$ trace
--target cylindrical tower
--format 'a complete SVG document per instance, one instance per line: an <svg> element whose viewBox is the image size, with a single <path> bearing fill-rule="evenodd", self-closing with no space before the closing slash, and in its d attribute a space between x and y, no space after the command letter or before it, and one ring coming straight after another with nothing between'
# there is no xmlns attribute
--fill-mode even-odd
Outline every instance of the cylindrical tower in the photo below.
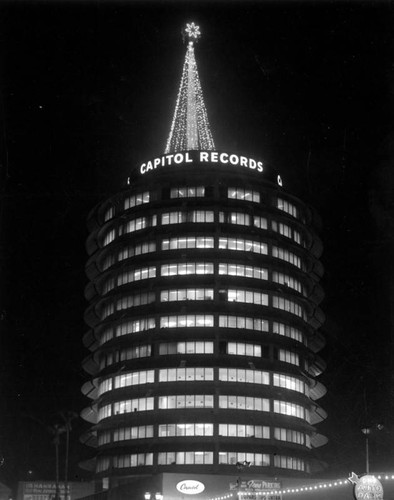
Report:
<svg viewBox="0 0 394 500"><path fill-rule="evenodd" d="M326 415L317 402L326 390L314 379L324 368L324 362L316 353L325 343L317 330L324 319L318 305L324 295L318 283L323 269L318 260L322 247L314 228L317 219L311 209L270 180L264 172L242 166L255 160L225 153L189 152L160 158L163 164L171 157L173 165L163 165L153 171L132 176L130 186L95 208L89 216L90 235L87 244L90 258L86 268L90 281L85 293L91 304L85 318L91 329L85 336L85 344L92 352L83 365L93 378L83 389L93 402L82 414L93 423L99 452L97 473L138 474L181 469L210 472L226 472L238 462L249 462L252 467L269 474L278 474L278 469L306 473L311 471L310 449L326 442L314 428ZM204 153L209 161L199 161Z"/></svg>
<svg viewBox="0 0 394 500"><path fill-rule="evenodd" d="M237 467L262 477L307 475L317 469L313 449L325 443L327 439L316 431L316 425L327 416L317 402L325 393L325 387L315 379L324 369L324 363L317 353L325 344L318 330L325 318L318 306L324 296L319 283L323 270L319 260L323 247L315 231L320 221L312 209L284 190L281 178L256 159L232 153L215 151L202 98L192 44L189 40L177 105L165 154L142 164L133 170L124 189L96 207L88 217L89 236L86 247L90 256L86 269L89 281L85 294L90 303L84 318L90 328L83 340L90 353L84 362L84 368L92 377L82 388L92 402L81 415L93 425L83 440L97 449L94 466L97 477L110 477L115 484L131 478L168 473L235 475Z"/></svg>

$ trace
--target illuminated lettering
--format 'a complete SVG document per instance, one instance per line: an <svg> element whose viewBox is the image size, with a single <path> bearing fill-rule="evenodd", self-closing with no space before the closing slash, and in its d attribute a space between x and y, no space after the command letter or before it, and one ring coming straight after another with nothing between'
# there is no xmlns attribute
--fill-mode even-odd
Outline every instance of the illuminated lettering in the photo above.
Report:
<svg viewBox="0 0 394 500"><path fill-rule="evenodd" d="M239 162L239 157L237 155L233 154L230 157L230 163L233 165L237 165Z"/></svg>
<svg viewBox="0 0 394 500"><path fill-rule="evenodd" d="M182 153L179 153L175 154L174 158L174 162L177 164L179 164L183 162L184 161L184 157Z"/></svg>
<svg viewBox="0 0 394 500"><path fill-rule="evenodd" d="M228 156L230 156L226 153L221 153L220 156L220 162L225 164L228 163Z"/></svg>
<svg viewBox="0 0 394 500"><path fill-rule="evenodd" d="M245 167L258 172L263 172L263 162L244 156L240 156L236 154L231 154L226 152L206 151L188 151L165 155L153 159L141 164L139 170L142 175L150 171L155 170L160 167L164 167L178 165L184 165L194 163L195 159L199 163L217 163L222 165L226 165L230 164L234 166L238 166Z"/></svg>

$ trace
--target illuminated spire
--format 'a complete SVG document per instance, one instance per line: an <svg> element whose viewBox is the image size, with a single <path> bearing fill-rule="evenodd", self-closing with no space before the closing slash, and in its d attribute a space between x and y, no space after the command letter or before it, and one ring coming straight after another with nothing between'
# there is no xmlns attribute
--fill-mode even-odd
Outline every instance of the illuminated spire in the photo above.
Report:
<svg viewBox="0 0 394 500"><path fill-rule="evenodd" d="M165 149L165 154L188 150L214 150L215 148L209 125L206 108L204 102L194 52L194 43L197 42L201 35L199 27L192 22L187 24L183 32L183 36L187 41L187 48L185 60L172 123L170 132Z"/></svg>

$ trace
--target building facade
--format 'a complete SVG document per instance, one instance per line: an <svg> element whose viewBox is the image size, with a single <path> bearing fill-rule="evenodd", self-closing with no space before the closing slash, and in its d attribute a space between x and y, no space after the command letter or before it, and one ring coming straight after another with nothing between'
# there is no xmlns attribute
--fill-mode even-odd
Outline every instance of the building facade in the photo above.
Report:
<svg viewBox="0 0 394 500"><path fill-rule="evenodd" d="M236 478L235 488L243 488L239 475L252 478L305 477L321 468L313 451L327 440L315 428L327 416L318 401L325 393L325 387L316 379L326 366L318 354L324 345L324 339L318 330L325 318L318 305L324 296L319 283L323 270L319 258L323 249L317 233L319 219L311 208L285 190L276 172L271 172L257 159L233 153L215 151L212 138L205 144L195 140L171 147L171 134L164 154L135 167L125 188L94 208L88 219L89 230L86 296L90 304L84 316L89 328L83 342L90 351L83 366L91 378L82 388L91 401L81 414L93 427L82 439L96 450L90 465L102 484L113 486L147 478L145 490L152 478L172 474L177 480L210 476ZM178 134L176 127L197 133L201 124L198 99L190 106L192 75L186 65L186 122L178 126L182 97L178 103L171 133ZM189 45L185 64L195 64ZM196 127L184 125L194 119Z"/></svg>

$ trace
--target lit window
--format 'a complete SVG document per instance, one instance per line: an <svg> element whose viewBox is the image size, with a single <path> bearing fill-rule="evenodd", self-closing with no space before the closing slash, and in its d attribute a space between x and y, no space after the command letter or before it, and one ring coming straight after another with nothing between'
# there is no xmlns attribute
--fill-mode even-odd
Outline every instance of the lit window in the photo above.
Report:
<svg viewBox="0 0 394 500"><path fill-rule="evenodd" d="M100 382L99 387L98 393L100 397L103 393L104 393L109 391L112 390L112 378L108 378L110 379L106 379Z"/></svg>
<svg viewBox="0 0 394 500"><path fill-rule="evenodd" d="M269 399L265 398L258 398L241 396L237 396L219 395L219 408L226 409L248 410L257 411L269 411L270 404L269 403Z"/></svg>
<svg viewBox="0 0 394 500"><path fill-rule="evenodd" d="M143 371L139 371L135 372L123 373L120 375L115 376L114 383L116 389L124 387L139 385L143 385L149 383L154 383L154 370Z"/></svg>
<svg viewBox="0 0 394 500"><path fill-rule="evenodd" d="M225 451L227 452L219 452L219 464L226 464L235 465L238 463L248 462L252 466L270 466L270 458L268 454L257 453L253 453L237 452Z"/></svg>
<svg viewBox="0 0 394 500"><path fill-rule="evenodd" d="M267 426L253 425L231 424L227 424L223 423L219 425L219 435L222 436L229 437L252 438L259 438L270 439L270 428Z"/></svg>
<svg viewBox="0 0 394 500"><path fill-rule="evenodd" d="M250 252L267 255L268 251L267 244L262 242L249 240L245 240L241 238L232 238L221 237L219 240L219 250L230 250Z"/></svg>
<svg viewBox="0 0 394 500"><path fill-rule="evenodd" d="M132 454L116 456L113 457L113 468L124 468L153 465L153 453L139 453L137 454Z"/></svg>
<svg viewBox="0 0 394 500"><path fill-rule="evenodd" d="M161 224L164 225L186 223L214 223L214 212L211 210L193 210L191 211L176 211L164 213L161 216Z"/></svg>
<svg viewBox="0 0 394 500"><path fill-rule="evenodd" d="M109 404L99 408L98 413L98 421L101 421L102 419L110 417L112 414L112 408L110 404Z"/></svg>
<svg viewBox="0 0 394 500"><path fill-rule="evenodd" d="M228 198L231 199L235 199L254 202L259 204L260 200L260 193L256 191L250 189L238 188L234 188L230 187L229 189L228 187Z"/></svg>
<svg viewBox="0 0 394 500"><path fill-rule="evenodd" d="M273 405L273 411L276 413L287 415L295 417L302 419L305 419L306 415L305 408L299 405L292 403L284 401L274 400Z"/></svg>
<svg viewBox="0 0 394 500"><path fill-rule="evenodd" d="M304 460L294 457L284 456L278 455L274 455L274 466L276 467L295 470L301 471L305 471L305 464Z"/></svg>
<svg viewBox="0 0 394 500"><path fill-rule="evenodd" d="M180 354L213 354L214 350L213 342L209 341L186 341L184 342L179 342L161 343L159 346L159 355Z"/></svg>
<svg viewBox="0 0 394 500"><path fill-rule="evenodd" d="M297 341L301 343L304 343L304 337L302 332L298 329L282 323L274 322L273 325L273 333L285 336Z"/></svg>
<svg viewBox="0 0 394 500"><path fill-rule="evenodd" d="M273 385L276 386L299 392L305 394L305 382L297 378L290 376L281 374L273 373Z"/></svg>
<svg viewBox="0 0 394 500"><path fill-rule="evenodd" d="M159 396L159 409L172 409L195 408L213 408L213 395L206 395L183 395Z"/></svg>
<svg viewBox="0 0 394 500"><path fill-rule="evenodd" d="M174 328L197 327L214 327L214 319L213 315L196 314L194 315L182 315L164 316L160 318L160 328Z"/></svg>
<svg viewBox="0 0 394 500"><path fill-rule="evenodd" d="M220 275L240 276L245 277L253 278L262 280L266 280L268 277L268 272L266 268L256 267L248 265L235 264L225 263L219 263L218 270Z"/></svg>
<svg viewBox="0 0 394 500"><path fill-rule="evenodd" d="M261 357L262 353L261 345L244 343L238 342L228 342L227 347L227 354L232 355L253 356L257 357Z"/></svg>
<svg viewBox="0 0 394 500"><path fill-rule="evenodd" d="M147 279L156 277L156 266L151 266L149 267L139 268L133 269L124 273L118 275L117 280L117 286L119 286L133 282Z"/></svg>
<svg viewBox="0 0 394 500"><path fill-rule="evenodd" d="M159 382L194 381L213 381L214 377L213 368L205 368L191 367L189 368L175 368L167 369L169 368L159 370Z"/></svg>
<svg viewBox="0 0 394 500"><path fill-rule="evenodd" d="M227 300L230 302L237 302L268 306L268 294L246 290L240 289L229 289L227 293Z"/></svg>
<svg viewBox="0 0 394 500"><path fill-rule="evenodd" d="M192 300L213 300L214 293L213 289L197 288L199 289L192 288L187 289L162 290L160 293L160 301L163 302L179 301Z"/></svg>
<svg viewBox="0 0 394 500"><path fill-rule="evenodd" d="M279 247L273 246L272 249L272 256L279 259L283 260L301 269L302 268L304 267L300 258L295 254L289 251Z"/></svg>
<svg viewBox="0 0 394 500"><path fill-rule="evenodd" d="M158 465L175 465L198 464L213 464L213 452L207 451L188 451L186 452L180 451L176 452L162 452L158 453Z"/></svg>
<svg viewBox="0 0 394 500"><path fill-rule="evenodd" d="M226 368L219 368L219 380L225 382L234 382L245 383L262 384L269 385L269 372L250 369Z"/></svg>
<svg viewBox="0 0 394 500"><path fill-rule="evenodd" d="M296 206L288 201L278 197L277 202L277 208L283 211L296 218L298 218L298 210Z"/></svg>
<svg viewBox="0 0 394 500"><path fill-rule="evenodd" d="M242 212L219 212L219 222L222 223L233 224L250 226L250 222L251 218L250 215Z"/></svg>
<svg viewBox="0 0 394 500"><path fill-rule="evenodd" d="M290 313L298 316L302 318L306 318L306 315L302 306L293 301L277 296L273 296L272 299L272 304L274 308L277 308Z"/></svg>
<svg viewBox="0 0 394 500"><path fill-rule="evenodd" d="M113 205L106 210L104 217L104 220L105 222L113 218L115 211Z"/></svg>
<svg viewBox="0 0 394 500"><path fill-rule="evenodd" d="M144 426L125 427L114 430L113 437L113 441L123 441L135 439L140 439L153 438L153 425L148 425Z"/></svg>
<svg viewBox="0 0 394 500"><path fill-rule="evenodd" d="M248 329L258 331L263 331L268 332L268 321L264 319L260 318L256 318L240 316L220 315L219 318L219 327L231 328Z"/></svg>
<svg viewBox="0 0 394 500"><path fill-rule="evenodd" d="M116 326L115 331L116 337L117 337L134 333L137 333L149 330L154 329L156 325L155 322L155 318L139 318L141 319L127 321Z"/></svg>
<svg viewBox="0 0 394 500"><path fill-rule="evenodd" d="M154 397L149 397L147 398L140 398L128 400L120 401L114 403L114 415L135 412L154 410Z"/></svg>
<svg viewBox="0 0 394 500"><path fill-rule="evenodd" d="M166 264L161 266L161 276L189 275L190 274L213 274L214 270L214 264L210 262L189 262L187 263L180 263Z"/></svg>
<svg viewBox="0 0 394 500"><path fill-rule="evenodd" d="M121 298L116 301L116 309L117 311L149 304L155 302L155 292L148 292L146 293L142 293L126 296Z"/></svg>
<svg viewBox="0 0 394 500"><path fill-rule="evenodd" d="M192 249L197 248L204 248L202 249L210 248L214 248L214 238L206 236L196 236L194 237L179 237L164 239L162 241L162 250L174 250L190 248Z"/></svg>
<svg viewBox="0 0 394 500"><path fill-rule="evenodd" d="M115 229L112 229L105 235L103 243L103 246L106 246L113 241L114 241L115 237Z"/></svg>
<svg viewBox="0 0 394 500"><path fill-rule="evenodd" d="M134 246L129 246L124 248L119 252L118 256L118 260L120 261L136 256L156 251L156 242L143 242L145 243L138 244Z"/></svg>
<svg viewBox="0 0 394 500"><path fill-rule="evenodd" d="M292 277L292 276L274 271L272 274L272 278L274 282L281 284L285 286L293 289L300 293L302 293L303 289L301 282Z"/></svg>
<svg viewBox="0 0 394 500"><path fill-rule="evenodd" d="M139 205L149 203L150 199L150 195L149 192L144 192L129 197L124 200L124 209L126 210L130 208L132 208Z"/></svg>
<svg viewBox="0 0 394 500"><path fill-rule="evenodd" d="M253 219L253 225L258 228L261 229L267 229L268 225L267 219L264 217L258 216L254 216Z"/></svg>
<svg viewBox="0 0 394 500"><path fill-rule="evenodd" d="M305 434L301 432L290 429L282 428L274 428L274 438L283 441L285 441L302 445L306 444L305 443Z"/></svg>
<svg viewBox="0 0 394 500"><path fill-rule="evenodd" d="M213 423L178 423L176 424L163 424L159 425L158 432L158 437L169 437L198 436L213 436Z"/></svg>
<svg viewBox="0 0 394 500"><path fill-rule="evenodd" d="M119 357L120 361L121 361L140 358L147 357L151 356L151 345L141 345L120 350L119 355Z"/></svg>
<svg viewBox="0 0 394 500"><path fill-rule="evenodd" d="M205 187L201 186L197 187L187 187L171 188L170 195L171 198L183 198L200 197L204 197L205 195Z"/></svg>
<svg viewBox="0 0 394 500"><path fill-rule="evenodd" d="M278 354L278 359L281 361L299 366L300 364L299 356L297 353L290 351L282 349L279 349Z"/></svg>

